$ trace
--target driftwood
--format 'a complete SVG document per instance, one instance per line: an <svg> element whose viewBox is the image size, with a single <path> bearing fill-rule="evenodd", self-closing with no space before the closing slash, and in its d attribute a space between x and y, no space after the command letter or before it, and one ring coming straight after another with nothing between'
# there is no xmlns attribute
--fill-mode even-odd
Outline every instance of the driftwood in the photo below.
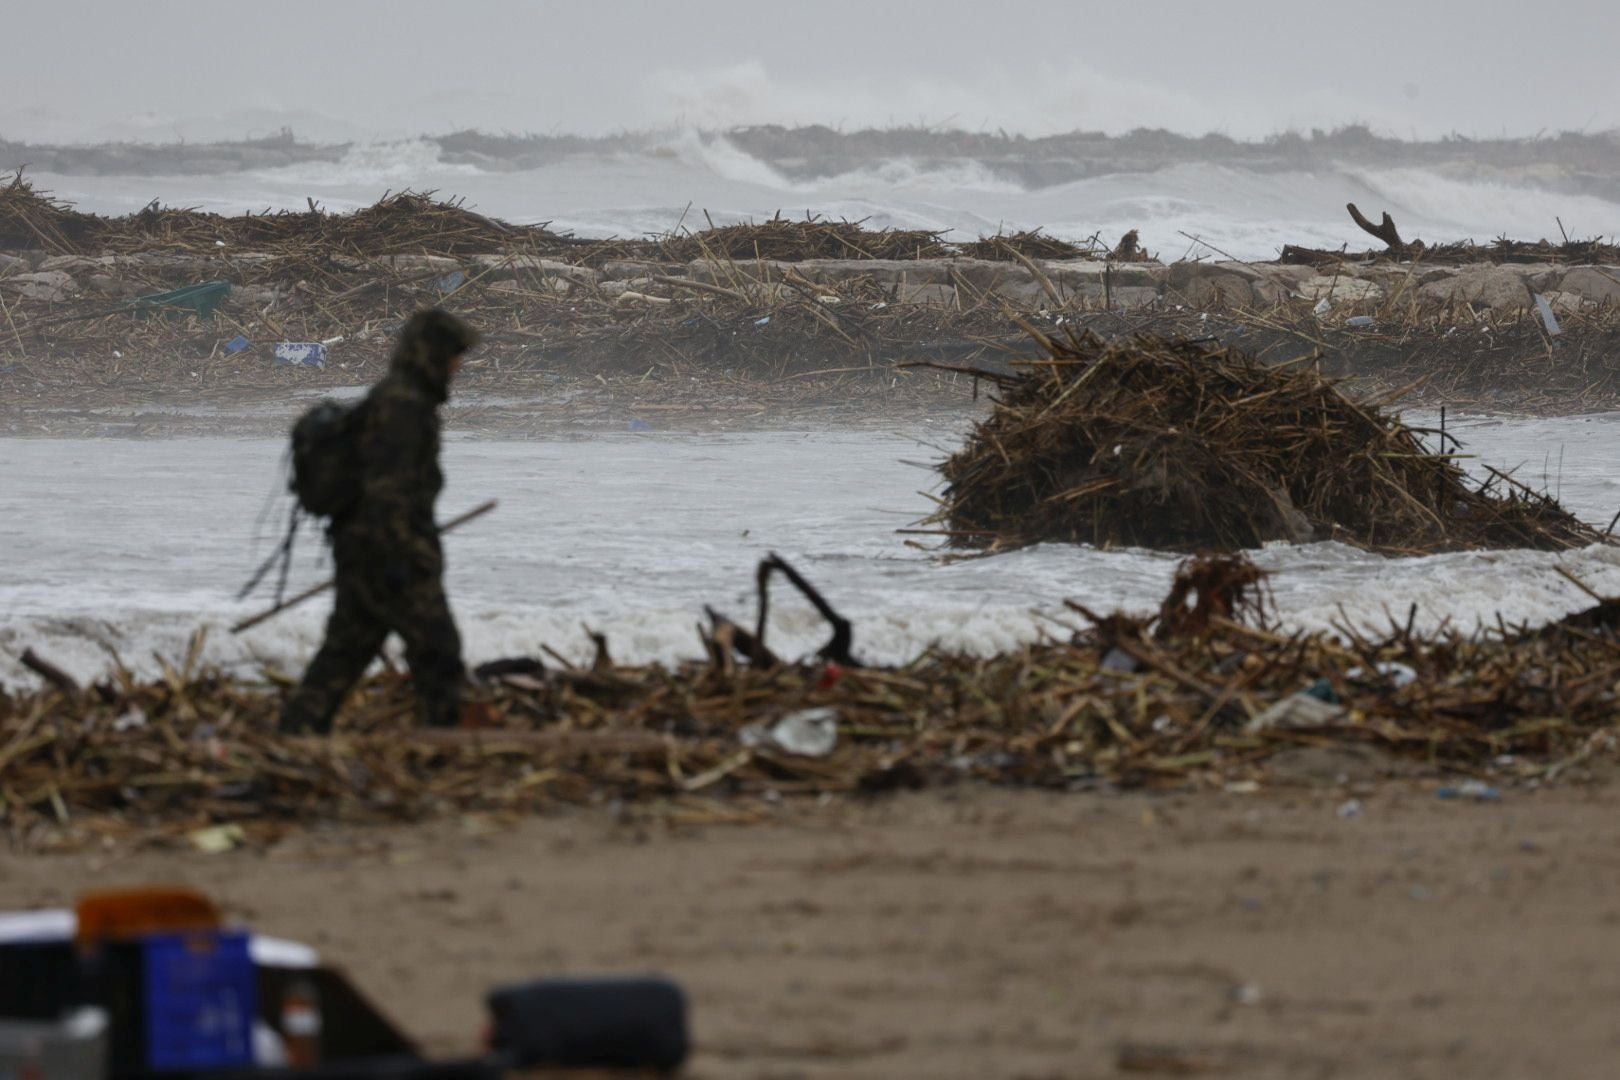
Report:
<svg viewBox="0 0 1620 1080"><path fill-rule="evenodd" d="M1357 225L1365 231L1384 242L1392 253L1403 253L1407 248L1407 244L1403 241L1391 216L1387 211L1383 212L1381 224L1375 226L1361 213L1354 203L1347 203L1347 210Z"/></svg>
<svg viewBox="0 0 1620 1080"><path fill-rule="evenodd" d="M852 624L832 607L828 601L793 567L774 552L761 562L757 570L758 610L755 639L759 646L763 645L768 602L768 583L771 573L780 571L809 601L832 628L833 635L817 654L821 658L849 667L861 666L850 653L852 642Z"/></svg>
<svg viewBox="0 0 1620 1080"><path fill-rule="evenodd" d="M77 682L61 668L38 655L32 648L27 648L20 658L20 663L42 677L49 684L71 697L80 694L80 688Z"/></svg>
<svg viewBox="0 0 1620 1080"><path fill-rule="evenodd" d="M751 632L710 606L704 608L712 626L705 639L711 659L717 666L729 667L732 652L748 661L751 666L764 669L779 667L782 662L768 647L765 642L769 603L769 578L778 571L800 591L832 628L832 637L815 654L822 659L851 669L864 666L851 655L853 627L795 568L773 552L760 562L756 571L757 613L755 628Z"/></svg>

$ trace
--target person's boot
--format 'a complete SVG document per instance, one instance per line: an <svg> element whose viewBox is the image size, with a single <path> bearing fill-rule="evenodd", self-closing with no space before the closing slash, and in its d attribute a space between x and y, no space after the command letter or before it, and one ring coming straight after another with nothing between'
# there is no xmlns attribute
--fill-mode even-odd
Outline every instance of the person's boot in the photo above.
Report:
<svg viewBox="0 0 1620 1080"><path fill-rule="evenodd" d="M279 732L284 735L330 734L332 727L332 718L328 716L323 718L315 714L299 701L298 697L292 696L284 702L279 724Z"/></svg>
<svg viewBox="0 0 1620 1080"><path fill-rule="evenodd" d="M455 728L460 726L462 713L460 694L446 695L430 699L419 693L417 700L417 719L421 726L433 728Z"/></svg>

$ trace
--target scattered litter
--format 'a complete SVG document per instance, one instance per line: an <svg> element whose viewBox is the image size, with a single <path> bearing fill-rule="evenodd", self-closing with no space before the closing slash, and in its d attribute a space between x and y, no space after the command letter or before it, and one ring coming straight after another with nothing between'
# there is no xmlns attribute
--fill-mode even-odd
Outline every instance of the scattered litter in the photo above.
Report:
<svg viewBox="0 0 1620 1080"><path fill-rule="evenodd" d="M234 354L242 351L248 347L250 343L247 337L239 334L228 341L223 346L224 350L228 353Z"/></svg>
<svg viewBox="0 0 1620 1080"><path fill-rule="evenodd" d="M1363 328L1373 326L1376 321L1373 316L1367 315L1357 315L1347 319L1345 325L1351 328Z"/></svg>
<svg viewBox="0 0 1620 1080"><path fill-rule="evenodd" d="M117 717L113 723L113 730L118 733L123 733L144 727L148 721L145 712L138 707L132 707Z"/></svg>
<svg viewBox="0 0 1620 1080"><path fill-rule="evenodd" d="M768 727L757 724L746 726L739 733L739 741L746 747L775 749L786 753L810 757L825 757L831 754L837 743L838 710L832 706L795 711L784 716Z"/></svg>
<svg viewBox="0 0 1620 1080"><path fill-rule="evenodd" d="M188 843L196 850L205 854L221 854L235 849L247 843L247 836L242 828L235 824L226 824L197 829L187 834Z"/></svg>
<svg viewBox="0 0 1620 1080"><path fill-rule="evenodd" d="M1436 791L1436 796L1441 799L1450 800L1468 800L1480 802L1500 800L1500 790L1477 779L1470 779L1459 784L1440 787Z"/></svg>
<svg viewBox="0 0 1620 1080"><path fill-rule="evenodd" d="M1545 329L1549 337L1560 336L1563 332L1554 312L1546 298L1540 294L1534 294L1534 302Z"/></svg>
<svg viewBox="0 0 1620 1080"><path fill-rule="evenodd" d="M1339 805L1336 809L1336 816L1344 820L1351 820L1360 818L1363 813L1363 803L1358 799L1352 798Z"/></svg>
<svg viewBox="0 0 1620 1080"><path fill-rule="evenodd" d="M1138 671L1141 665L1136 659L1117 647L1113 647L1104 656L1100 666L1104 671L1116 671L1131 673Z"/></svg>
<svg viewBox="0 0 1620 1080"><path fill-rule="evenodd" d="M1276 729L1292 729L1318 727L1334 723L1346 716L1346 710L1340 705L1326 701L1307 690L1294 693L1279 701L1256 716L1248 725L1249 731L1262 731Z"/></svg>
<svg viewBox="0 0 1620 1080"><path fill-rule="evenodd" d="M1303 692L1307 696L1329 704L1338 704L1340 700L1339 696L1331 681L1324 676L1313 681Z"/></svg>
<svg viewBox="0 0 1620 1080"><path fill-rule="evenodd" d="M179 316L190 314L204 317L211 316L231 292L232 285L226 281L208 281L173 290L141 296L130 302L130 307L142 314L157 312Z"/></svg>
<svg viewBox="0 0 1620 1080"><path fill-rule="evenodd" d="M1263 994L1261 989L1257 984L1245 982L1235 986L1232 991L1232 1000L1239 1005L1250 1007L1259 1005L1263 999Z"/></svg>
<svg viewBox="0 0 1620 1080"><path fill-rule="evenodd" d="M274 351L274 360L277 365L324 367L327 359L327 350L325 345L320 342L281 342L276 345Z"/></svg>
<svg viewBox="0 0 1620 1080"><path fill-rule="evenodd" d="M1397 688L1407 686L1417 678L1415 670L1406 664L1390 662L1382 662L1375 665L1374 671L1377 675L1387 679ZM1364 668L1358 666L1346 671L1346 677L1352 679L1360 679L1366 674Z"/></svg>

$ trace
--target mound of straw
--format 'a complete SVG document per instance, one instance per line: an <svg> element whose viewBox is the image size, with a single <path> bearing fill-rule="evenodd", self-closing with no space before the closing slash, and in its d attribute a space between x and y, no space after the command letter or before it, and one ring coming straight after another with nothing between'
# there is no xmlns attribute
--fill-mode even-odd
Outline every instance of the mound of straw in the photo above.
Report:
<svg viewBox="0 0 1620 1080"><path fill-rule="evenodd" d="M0 692L0 825L16 847L34 850L216 841L208 830L231 825L247 844L266 844L300 828L416 820L467 813L505 816L618 801L630 813L682 823L764 821L784 796L831 796L972 781L1060 790L1102 786L1201 787L1271 782L1278 754L1339 742L1385 757L1509 781L1553 779L1597 753L1612 754L1620 668L1613 601L1535 631L1506 627L1468 635L1447 627L1415 634L1411 620L1379 634L1345 625L1337 633L1279 634L1267 624L1263 576L1240 557L1196 558L1182 567L1159 615L1097 614L1068 605L1092 624L1065 641L1043 641L987 658L931 653L889 670L781 660L746 649L734 625L719 623L704 658L675 668L616 666L603 649L589 670L508 663L480 695L481 722L460 730L412 730L409 686L394 672L375 676L354 694L331 737L285 737L276 733L277 689L200 667L197 652L150 680L123 670L89 688L61 676L41 687ZM837 743L826 756L805 756L746 737L745 732L806 708L832 710ZM1307 685L1328 689L1309 712L1290 708Z"/></svg>
<svg viewBox="0 0 1620 1080"><path fill-rule="evenodd" d="M1145 337L1109 342L1089 335L1064 341L1044 340L1046 358L1017 364L1012 375L985 375L1001 387L999 401L959 451L940 465L948 486L935 519L954 544L995 549L1051 541L1182 550L1237 550L1275 541L1335 540L1382 553L1411 554L1477 548L1564 549L1595 543L1603 537L1547 497L1494 470L1477 484L1458 466L1454 444L1428 446L1421 436L1440 434L1411 429L1372 403L1356 403L1307 363L1267 366L1232 348L1206 342Z"/></svg>
<svg viewBox="0 0 1620 1080"><path fill-rule="evenodd" d="M1096 253L1033 231L994 237L962 245L949 244L937 231L869 228L864 221L834 221L811 215L800 221L780 217L653 237L589 240L551 231L546 224L524 225L505 222L472 211L461 199L438 199L433 191L387 193L378 203L351 213L330 213L311 202L308 209L232 216L156 204L130 215L107 217L85 213L35 187L19 172L0 183L0 250L43 250L53 254L92 255L158 250L170 253L211 250L218 240L231 248L283 255L320 251L370 256L427 253L449 256L512 250L594 266L617 259L681 263L704 259L805 261L810 259L909 260L967 255L1016 262L1020 256L1071 258Z"/></svg>

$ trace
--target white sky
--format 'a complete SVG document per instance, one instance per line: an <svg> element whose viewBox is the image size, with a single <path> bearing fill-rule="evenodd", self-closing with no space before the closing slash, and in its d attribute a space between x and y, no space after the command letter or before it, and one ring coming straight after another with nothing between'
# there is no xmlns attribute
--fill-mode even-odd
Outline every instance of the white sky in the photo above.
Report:
<svg viewBox="0 0 1620 1080"><path fill-rule="evenodd" d="M0 137L19 139L201 139L262 134L284 124L315 138L433 133L456 129L589 133L687 123L820 122L847 127L916 123L1032 133L1151 126L1243 136L1359 121L1396 136L1489 135L1620 128L1620 0L1364 0L1352 5L1300 0L1107 0L913 0L525 2L521 0L165 0L51 0L11 6L0 41Z"/></svg>

